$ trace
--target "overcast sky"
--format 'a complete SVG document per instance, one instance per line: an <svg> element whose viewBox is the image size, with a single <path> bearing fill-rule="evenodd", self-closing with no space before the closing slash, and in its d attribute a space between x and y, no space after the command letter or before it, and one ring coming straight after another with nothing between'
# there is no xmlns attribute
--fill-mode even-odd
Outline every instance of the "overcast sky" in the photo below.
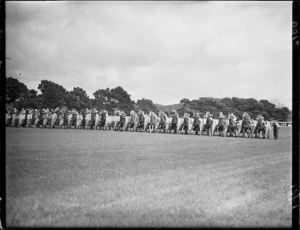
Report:
<svg viewBox="0 0 300 230"><path fill-rule="evenodd" d="M84 89L92 99L95 90L122 86L130 95L133 100L145 98L160 104L176 104L183 98L196 99L200 97L213 97L217 98L232 97L278 100L290 108L292 104L292 45L291 41L292 27L292 2L119 2L6 2L6 56L10 58L7 62L7 76L17 78L31 89L37 90L38 85L43 78L57 83L70 90L78 86Z"/></svg>

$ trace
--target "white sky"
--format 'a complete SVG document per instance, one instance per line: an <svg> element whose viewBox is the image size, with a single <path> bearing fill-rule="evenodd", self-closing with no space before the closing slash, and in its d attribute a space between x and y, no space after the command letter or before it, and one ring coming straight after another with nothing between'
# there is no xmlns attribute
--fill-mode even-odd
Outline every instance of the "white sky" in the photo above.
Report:
<svg viewBox="0 0 300 230"><path fill-rule="evenodd" d="M165 104L176 104L183 98L196 99L200 97L213 97L217 98L232 97L278 100L291 109L292 105L292 45L291 41L292 27L292 2L134 2L6 2L6 56L11 58L7 63L7 76L17 78L31 89L37 90L38 85L43 79L55 82L70 90L77 86L83 88L91 98L95 90L122 86L130 95L133 100L144 98L151 99L154 103Z"/></svg>

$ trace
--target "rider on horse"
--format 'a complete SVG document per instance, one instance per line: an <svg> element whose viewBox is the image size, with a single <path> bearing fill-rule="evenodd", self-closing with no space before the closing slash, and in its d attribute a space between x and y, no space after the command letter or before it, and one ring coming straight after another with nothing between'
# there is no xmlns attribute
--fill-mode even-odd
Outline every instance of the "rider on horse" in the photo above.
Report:
<svg viewBox="0 0 300 230"><path fill-rule="evenodd" d="M278 121L274 120L272 121L273 133L275 141L277 138L278 140L278 135L280 127L280 125L276 122Z"/></svg>
<svg viewBox="0 0 300 230"><path fill-rule="evenodd" d="M158 129L163 129L164 133L165 133L166 124L167 118L167 116L164 112L160 111L159 113L160 121Z"/></svg>
<svg viewBox="0 0 300 230"><path fill-rule="evenodd" d="M106 120L107 112L105 109L101 111L100 116L100 128L105 126Z"/></svg>
<svg viewBox="0 0 300 230"><path fill-rule="evenodd" d="M122 131L122 129L125 123L126 119L126 113L124 111L120 111L120 117L119 130Z"/></svg>
<svg viewBox="0 0 300 230"><path fill-rule="evenodd" d="M254 130L255 137L258 138L260 136L260 132L262 132L263 136L263 139L265 139L265 122L262 116L260 115L258 115L257 119L256 117L257 123L257 124Z"/></svg>
<svg viewBox="0 0 300 230"><path fill-rule="evenodd" d="M174 134L178 133L177 132L177 125L179 116L177 112L174 110L173 111L173 115L171 123L171 127L170 131L174 129Z"/></svg>
<svg viewBox="0 0 300 230"><path fill-rule="evenodd" d="M150 132L154 132L153 131L155 132L155 126L157 118L157 116L154 112L150 110L149 114L150 118L149 128Z"/></svg>
<svg viewBox="0 0 300 230"><path fill-rule="evenodd" d="M137 115L134 110L131 110L130 113L130 119L126 128L127 129L132 130L130 129L134 129L135 122L136 118L136 114Z"/></svg>
<svg viewBox="0 0 300 230"><path fill-rule="evenodd" d="M183 131L184 129L186 136L188 133L189 123L190 119L189 116L191 116L187 113L184 113L183 126Z"/></svg>
<svg viewBox="0 0 300 230"><path fill-rule="evenodd" d="M140 129L138 130L143 129L144 129L145 116L144 111L140 110L139 114L139 118L138 125L136 129L136 130Z"/></svg>
<svg viewBox="0 0 300 230"><path fill-rule="evenodd" d="M245 136L245 132L249 133L248 134L248 138L249 138L251 134L252 137L251 123L251 119L248 113L245 112L243 115L243 119L242 123L241 132L239 132L243 134L243 136Z"/></svg>
<svg viewBox="0 0 300 230"><path fill-rule="evenodd" d="M196 113L195 117L194 118L193 127L193 131L195 131L195 134L198 135L200 134L198 133L200 130L200 117L199 113Z"/></svg>
<svg viewBox="0 0 300 230"><path fill-rule="evenodd" d="M211 112L207 112L206 115L206 124L204 125L204 129L207 130L207 135L209 135L209 130L211 130L213 132L212 128L213 124L213 117L212 119L213 115L211 114L209 113Z"/></svg>
<svg viewBox="0 0 300 230"><path fill-rule="evenodd" d="M229 116L229 123L227 132L229 132L231 137L232 136L233 136L234 133L236 137L236 131L237 129L236 118L235 116L232 112Z"/></svg>
<svg viewBox="0 0 300 230"><path fill-rule="evenodd" d="M216 129L217 127L217 132L219 133L220 137L221 135L224 136L225 124L225 118L223 114L223 112L220 112L219 116L218 117L219 120Z"/></svg>

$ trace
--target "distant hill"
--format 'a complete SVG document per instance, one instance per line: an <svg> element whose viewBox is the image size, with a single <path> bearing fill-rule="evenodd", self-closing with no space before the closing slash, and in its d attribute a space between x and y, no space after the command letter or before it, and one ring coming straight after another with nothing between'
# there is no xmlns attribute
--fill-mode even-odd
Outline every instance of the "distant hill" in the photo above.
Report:
<svg viewBox="0 0 300 230"><path fill-rule="evenodd" d="M170 105L153 104L161 111L167 112L165 111L171 112L173 109L178 110L181 108L182 108L182 104L181 103Z"/></svg>

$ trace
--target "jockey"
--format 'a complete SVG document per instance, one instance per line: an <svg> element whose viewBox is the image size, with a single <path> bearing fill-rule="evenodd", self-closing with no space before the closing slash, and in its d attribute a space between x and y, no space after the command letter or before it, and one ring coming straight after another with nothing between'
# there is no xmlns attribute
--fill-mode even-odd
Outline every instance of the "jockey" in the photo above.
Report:
<svg viewBox="0 0 300 230"><path fill-rule="evenodd" d="M196 115L194 119L193 126L193 130L194 130L196 135L200 135L198 133L200 130L200 117L199 113L196 113Z"/></svg>
<svg viewBox="0 0 300 230"><path fill-rule="evenodd" d="M272 121L273 133L275 141L277 139L278 139L279 130L281 126L278 124L276 120L274 120Z"/></svg>

